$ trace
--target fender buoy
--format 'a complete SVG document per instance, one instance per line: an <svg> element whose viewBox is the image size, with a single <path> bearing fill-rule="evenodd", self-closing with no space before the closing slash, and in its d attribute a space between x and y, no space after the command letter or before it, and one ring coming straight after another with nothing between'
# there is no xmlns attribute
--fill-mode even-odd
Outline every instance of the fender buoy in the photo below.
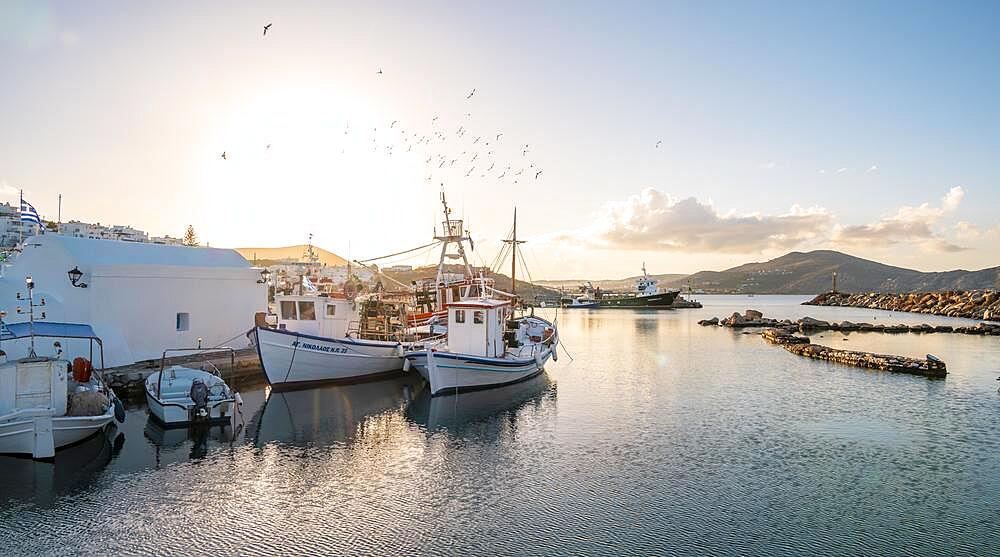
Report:
<svg viewBox="0 0 1000 557"><path fill-rule="evenodd" d="M93 368L91 363L88 359L81 357L76 357L72 363L72 375L74 380L79 383L86 383L90 382Z"/></svg>
<svg viewBox="0 0 1000 557"><path fill-rule="evenodd" d="M114 412L115 418L119 423L124 423L126 418L126 413L122 403L116 396L113 399Z"/></svg>
<svg viewBox="0 0 1000 557"><path fill-rule="evenodd" d="M552 355L553 361L558 361L558 347L556 347L556 348L552 350Z"/></svg>

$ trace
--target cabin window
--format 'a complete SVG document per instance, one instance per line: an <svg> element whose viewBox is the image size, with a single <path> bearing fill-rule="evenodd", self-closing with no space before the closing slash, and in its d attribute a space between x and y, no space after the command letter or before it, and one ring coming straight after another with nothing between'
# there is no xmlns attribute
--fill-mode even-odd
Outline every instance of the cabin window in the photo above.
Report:
<svg viewBox="0 0 1000 557"><path fill-rule="evenodd" d="M461 289L457 286L451 288L452 296L452 301L459 301L461 298Z"/></svg>
<svg viewBox="0 0 1000 557"><path fill-rule="evenodd" d="M455 319L456 323L465 323L465 310L456 310L455 313Z"/></svg>
<svg viewBox="0 0 1000 557"><path fill-rule="evenodd" d="M326 316L327 318L331 318L335 316L336 314L336 305L332 304L328 304L327 306L326 304Z"/></svg>
<svg viewBox="0 0 1000 557"><path fill-rule="evenodd" d="M299 319L302 320L316 320L315 307L315 302L308 302L298 301Z"/></svg>
<svg viewBox="0 0 1000 557"><path fill-rule="evenodd" d="M181 313L176 313L176 331L188 331L190 328L190 314L185 312Z"/></svg>
<svg viewBox="0 0 1000 557"><path fill-rule="evenodd" d="M485 320L485 316L483 311L475 311L473 315L473 324L483 324Z"/></svg>
<svg viewBox="0 0 1000 557"><path fill-rule="evenodd" d="M296 309L296 305L294 301L280 301L281 315L282 320L297 320Z"/></svg>

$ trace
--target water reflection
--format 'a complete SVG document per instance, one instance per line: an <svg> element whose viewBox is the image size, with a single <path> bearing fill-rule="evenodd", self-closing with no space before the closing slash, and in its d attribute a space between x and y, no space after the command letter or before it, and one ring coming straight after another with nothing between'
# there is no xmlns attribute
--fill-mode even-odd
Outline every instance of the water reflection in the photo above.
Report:
<svg viewBox="0 0 1000 557"><path fill-rule="evenodd" d="M247 437L257 448L272 443L292 445L326 445L348 443L364 434L364 426L369 417L393 410L401 410L413 397L413 393L423 388L423 381L416 373L401 377L350 385L338 385L291 391L271 392L267 400L247 425Z"/></svg>
<svg viewBox="0 0 1000 557"><path fill-rule="evenodd" d="M4 471L0 482L0 504L14 500L31 500L43 506L50 506L62 496L76 492L86 492L96 484L104 468L122 449L125 439L124 435L114 425L77 444L57 451L53 462L42 462L20 457L0 456L0 470Z"/></svg>
<svg viewBox="0 0 1000 557"><path fill-rule="evenodd" d="M556 396L556 385L545 372L529 380L499 388L461 393L457 395L431 397L428 389L424 389L406 410L407 419L429 433L446 432L456 437L461 436L469 429L487 423L497 426L493 430L498 434L516 426L518 416L525 408L541 406L545 400L554 400Z"/></svg>
<svg viewBox="0 0 1000 557"><path fill-rule="evenodd" d="M206 425L177 427L168 427L151 417L147 417L144 435L154 446L155 463L157 468L164 464L163 457L169 454L173 457L183 454L183 449L186 445L190 445L187 455L187 459L201 459L208 455L211 446L222 445L230 445L236 439L243 427L243 423ZM177 458L169 458L171 462Z"/></svg>

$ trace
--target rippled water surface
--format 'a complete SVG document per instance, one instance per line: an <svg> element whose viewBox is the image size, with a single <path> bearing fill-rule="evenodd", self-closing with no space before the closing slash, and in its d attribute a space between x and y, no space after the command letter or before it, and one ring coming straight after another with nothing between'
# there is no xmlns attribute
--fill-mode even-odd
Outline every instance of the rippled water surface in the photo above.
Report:
<svg viewBox="0 0 1000 557"><path fill-rule="evenodd" d="M697 553L712 554L997 554L1000 550L1000 449L999 338L936 334L820 333L813 342L842 347L918 356L931 352L946 360L951 374L945 380L881 373L803 359L742 332L696 325L697 320L754 307L775 318L798 317L877 322L956 323L960 320L846 308L813 308L796 305L806 297L704 297L705 309L658 312L619 310L568 310L557 316L567 352L535 380L501 389L429 399L419 377L411 375L381 382L280 393L244 386L246 425L205 431L163 430L148 422L144 407L137 403L119 430L59 453L54 465L0 456L0 553L205 554L539 554L573 555Z"/></svg>

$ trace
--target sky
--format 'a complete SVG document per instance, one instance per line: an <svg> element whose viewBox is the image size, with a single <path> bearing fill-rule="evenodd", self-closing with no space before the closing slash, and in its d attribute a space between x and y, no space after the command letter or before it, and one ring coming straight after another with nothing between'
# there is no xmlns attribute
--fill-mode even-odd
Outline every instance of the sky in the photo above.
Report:
<svg viewBox="0 0 1000 557"><path fill-rule="evenodd" d="M279 246L313 242L342 255L363 260L430 242L442 188L476 240L475 263L492 263L516 209L525 258L533 279L614 278L637 275L644 262L651 273L687 273L770 259L793 250L830 249L924 271L1000 266L1000 46L1000 4L993 2L679 2L621 3L295 2L0 2L0 200L16 201L20 190L45 218L56 219L62 193L62 219L131 225L157 235L181 236L190 223L202 241L218 247ZM421 252L385 263L436 263L436 254Z"/></svg>

